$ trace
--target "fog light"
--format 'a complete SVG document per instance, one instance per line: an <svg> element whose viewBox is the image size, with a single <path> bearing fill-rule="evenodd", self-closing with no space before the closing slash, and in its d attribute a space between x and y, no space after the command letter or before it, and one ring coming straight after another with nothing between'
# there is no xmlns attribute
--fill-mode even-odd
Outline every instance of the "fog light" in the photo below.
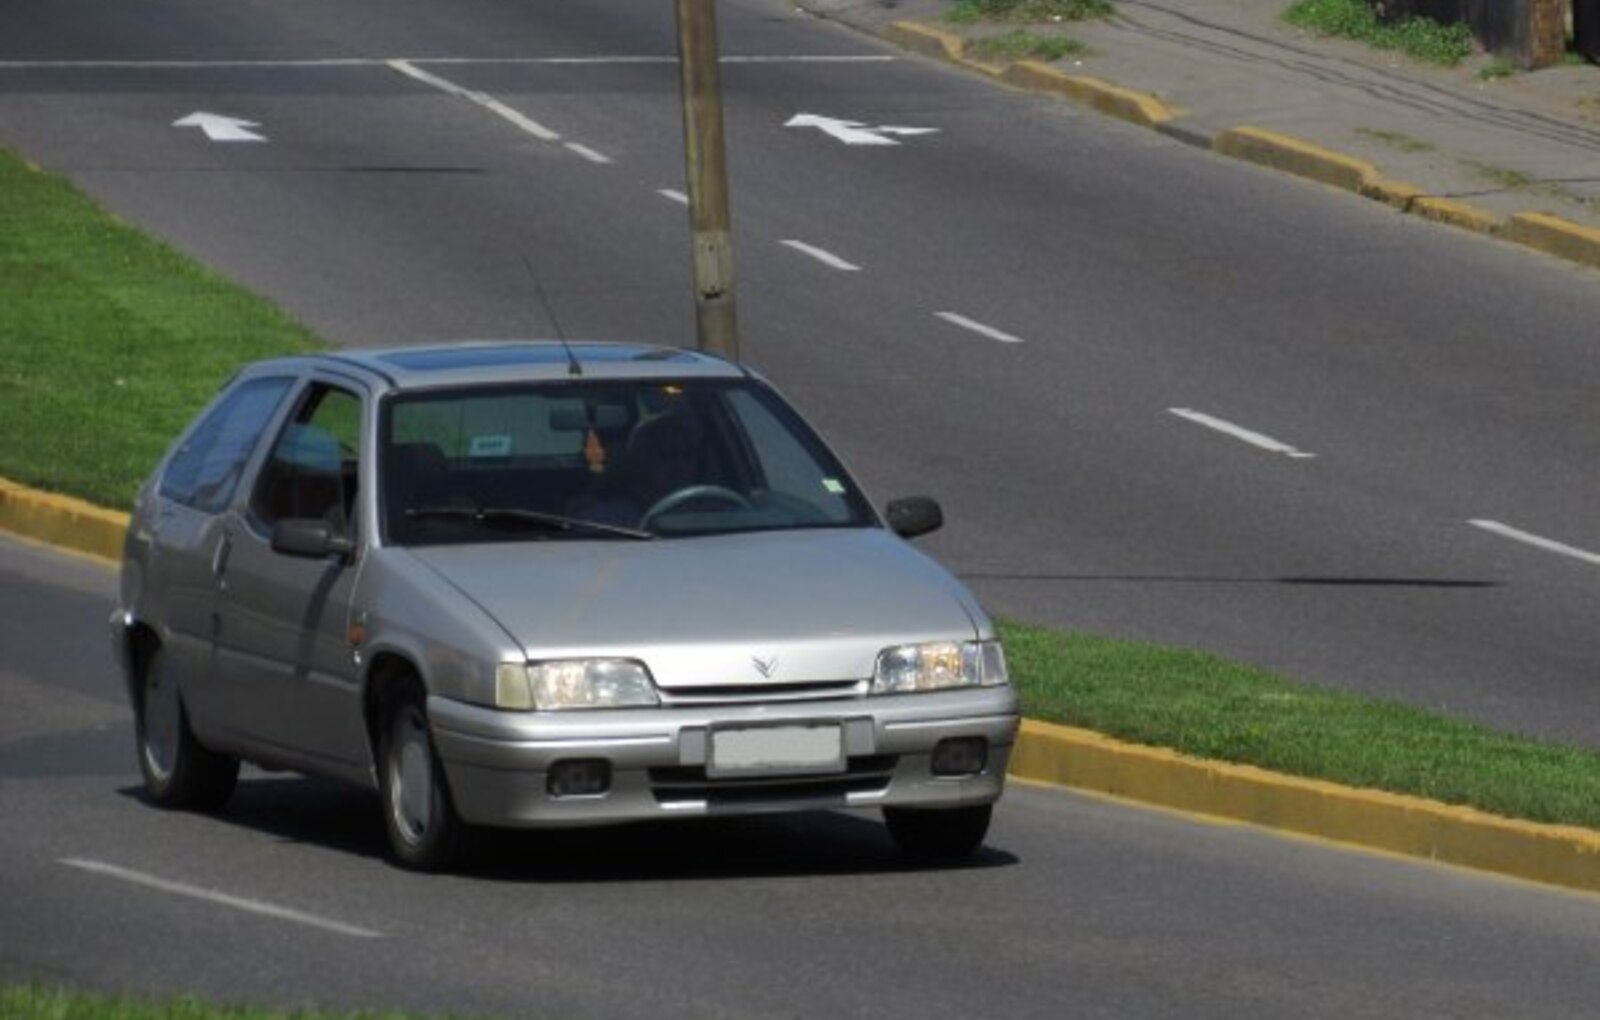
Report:
<svg viewBox="0 0 1600 1020"><path fill-rule="evenodd" d="M551 796L560 798L567 797L593 797L607 793L611 784L611 767L609 762L602 760L557 761L549 770L547 788Z"/></svg>
<svg viewBox="0 0 1600 1020"><path fill-rule="evenodd" d="M932 758L932 771L937 776L957 776L981 773L987 765L987 741L979 737L942 739L935 747Z"/></svg>

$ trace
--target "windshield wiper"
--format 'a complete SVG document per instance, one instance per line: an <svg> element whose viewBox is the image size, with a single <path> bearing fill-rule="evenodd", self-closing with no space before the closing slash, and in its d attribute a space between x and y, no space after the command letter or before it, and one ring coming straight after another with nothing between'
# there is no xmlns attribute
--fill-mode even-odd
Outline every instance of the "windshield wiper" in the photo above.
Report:
<svg viewBox="0 0 1600 1020"><path fill-rule="evenodd" d="M518 508L476 507L420 507L407 509L403 515L408 519L448 518L463 520L490 526L520 526L565 532L584 531L639 540L652 540L655 536L650 532L618 525Z"/></svg>

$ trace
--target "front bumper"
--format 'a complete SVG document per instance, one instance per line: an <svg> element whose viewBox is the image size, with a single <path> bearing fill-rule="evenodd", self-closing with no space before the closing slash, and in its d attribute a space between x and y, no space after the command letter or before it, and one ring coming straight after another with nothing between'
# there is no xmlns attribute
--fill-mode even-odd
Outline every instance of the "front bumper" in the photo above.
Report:
<svg viewBox="0 0 1600 1020"><path fill-rule="evenodd" d="M887 806L953 807L997 801L1020 720L1014 689L995 687L931 693L767 704L741 704L563 713L519 713L498 711L435 696L427 703L435 740L458 812L468 823L505 827L577 826L681 816ZM844 770L755 773L715 779L707 770L712 730L725 728L837 724L843 730ZM572 761L606 762L612 778L605 794L560 797L549 791L551 766ZM932 766L935 747L950 738L978 738L987 746L987 758L980 770L962 775L936 775Z"/></svg>

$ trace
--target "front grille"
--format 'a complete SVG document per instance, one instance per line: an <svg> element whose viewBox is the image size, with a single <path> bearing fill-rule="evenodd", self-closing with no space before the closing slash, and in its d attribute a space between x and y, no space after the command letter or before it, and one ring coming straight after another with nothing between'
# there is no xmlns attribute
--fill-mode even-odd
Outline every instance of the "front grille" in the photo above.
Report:
<svg viewBox="0 0 1600 1020"><path fill-rule="evenodd" d="M845 773L813 777L752 777L710 780L704 767L667 767L648 770L654 798L664 806L705 802L709 806L807 802L844 804L850 794L881 793L887 789L899 758L893 754L850 758Z"/></svg>
<svg viewBox="0 0 1600 1020"><path fill-rule="evenodd" d="M659 693L663 704L667 706L700 706L774 703L866 697L871 681L863 680L833 681L747 685L729 685L674 689L661 689Z"/></svg>

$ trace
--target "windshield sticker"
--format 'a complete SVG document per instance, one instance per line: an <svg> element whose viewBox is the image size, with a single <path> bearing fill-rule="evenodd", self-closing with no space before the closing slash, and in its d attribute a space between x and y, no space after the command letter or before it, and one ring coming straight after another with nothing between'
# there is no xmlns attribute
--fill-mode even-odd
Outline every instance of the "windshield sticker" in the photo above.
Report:
<svg viewBox="0 0 1600 1020"><path fill-rule="evenodd" d="M475 458L508 457L512 451L512 436L502 434L473 436L470 443L469 456Z"/></svg>
<svg viewBox="0 0 1600 1020"><path fill-rule="evenodd" d="M834 495L844 495L846 491L844 484L837 479L831 478L823 478L822 483L825 490Z"/></svg>

